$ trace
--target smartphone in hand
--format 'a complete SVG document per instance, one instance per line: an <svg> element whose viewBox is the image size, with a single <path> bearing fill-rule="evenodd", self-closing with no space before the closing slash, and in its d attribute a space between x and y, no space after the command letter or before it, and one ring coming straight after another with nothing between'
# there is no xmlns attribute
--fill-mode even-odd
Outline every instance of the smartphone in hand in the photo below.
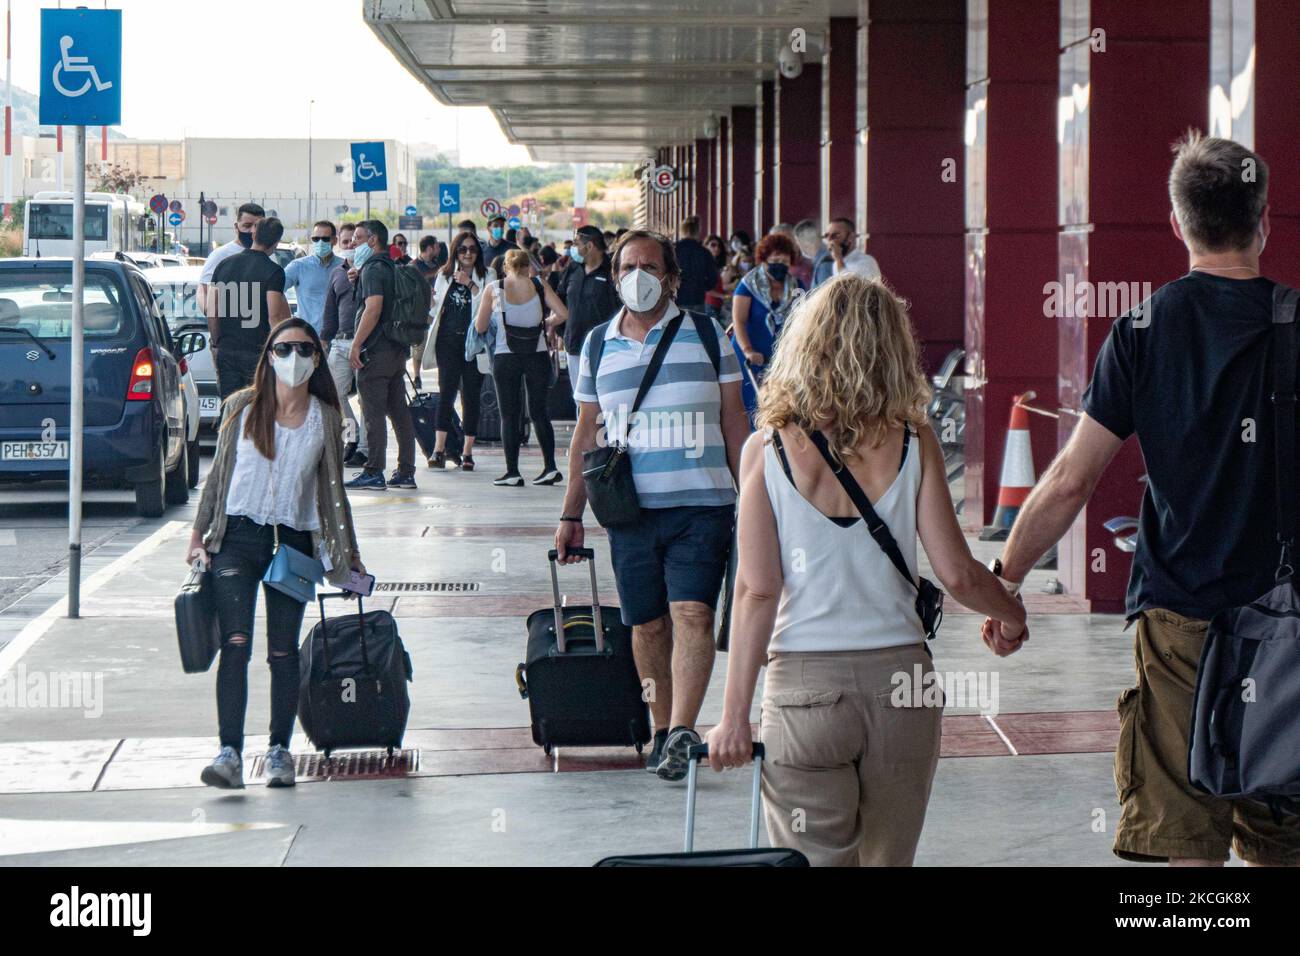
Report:
<svg viewBox="0 0 1300 956"><path fill-rule="evenodd" d="M364 596L370 596L373 592L376 579L372 574L362 574L355 570L351 570L349 581L340 585L340 589Z"/></svg>

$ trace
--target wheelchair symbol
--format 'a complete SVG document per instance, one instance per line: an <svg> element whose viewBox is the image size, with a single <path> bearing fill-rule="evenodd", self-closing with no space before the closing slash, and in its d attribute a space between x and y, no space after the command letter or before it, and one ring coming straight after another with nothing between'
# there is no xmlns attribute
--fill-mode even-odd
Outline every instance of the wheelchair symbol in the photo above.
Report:
<svg viewBox="0 0 1300 956"><path fill-rule="evenodd" d="M88 92L93 84L97 92L109 89L113 86L112 81L102 81L93 65L89 63L89 58L85 56L72 56L70 51L75 41L73 37L65 35L61 37L59 43L61 54L60 62L55 66L52 76L53 85L59 93L69 98L76 98ZM66 74L75 73L89 74L80 87L72 90L60 83L60 73Z"/></svg>
<svg viewBox="0 0 1300 956"><path fill-rule="evenodd" d="M441 202L443 206L453 206L457 205L457 201L455 195L450 191L443 191Z"/></svg>
<svg viewBox="0 0 1300 956"><path fill-rule="evenodd" d="M360 153L358 162L355 173L356 180L365 181L375 178L380 175L380 171L377 166L368 160L367 161L365 153Z"/></svg>

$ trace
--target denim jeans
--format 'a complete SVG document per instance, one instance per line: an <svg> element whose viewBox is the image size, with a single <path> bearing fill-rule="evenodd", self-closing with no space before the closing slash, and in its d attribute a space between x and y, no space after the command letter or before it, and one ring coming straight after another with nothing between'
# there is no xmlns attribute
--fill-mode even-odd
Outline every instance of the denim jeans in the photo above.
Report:
<svg viewBox="0 0 1300 956"><path fill-rule="evenodd" d="M212 582L222 641L217 680L217 703L221 744L242 752L248 683L247 671L252 649L252 635L258 586L271 562L274 544L274 529L242 516L230 515L220 551L212 555ZM306 605L277 590L263 584L271 689L270 743L288 747L297 710L299 681L298 638ZM280 543L311 555L313 551L311 534L280 525ZM239 635L246 639L241 642L231 640Z"/></svg>
<svg viewBox="0 0 1300 956"><path fill-rule="evenodd" d="M345 339L336 338L331 344L327 359L327 365L333 379L345 419L345 429L349 427L349 422L357 445L357 451L364 455L368 452L365 423L363 418L355 414L348 396L356 374L350 363L351 338Z"/></svg>

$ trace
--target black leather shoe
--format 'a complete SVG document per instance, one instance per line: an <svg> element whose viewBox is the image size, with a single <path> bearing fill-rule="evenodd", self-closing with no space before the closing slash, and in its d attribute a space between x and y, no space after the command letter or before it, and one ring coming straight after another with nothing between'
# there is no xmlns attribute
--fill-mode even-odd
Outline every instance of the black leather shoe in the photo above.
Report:
<svg viewBox="0 0 1300 956"><path fill-rule="evenodd" d="M344 461L345 466L351 468L363 468L367 466L368 462L368 457L354 450Z"/></svg>

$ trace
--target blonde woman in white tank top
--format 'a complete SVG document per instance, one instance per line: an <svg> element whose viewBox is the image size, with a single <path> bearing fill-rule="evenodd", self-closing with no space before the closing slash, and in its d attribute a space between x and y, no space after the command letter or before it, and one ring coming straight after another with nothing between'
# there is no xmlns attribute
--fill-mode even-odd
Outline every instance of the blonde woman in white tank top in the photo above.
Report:
<svg viewBox="0 0 1300 956"><path fill-rule="evenodd" d="M814 865L910 865L915 855L938 757L942 708L899 701L894 674L931 673L933 664L915 608L918 536L948 597L1004 623L1001 638L985 638L996 654L1012 653L1026 637L1024 608L970 553L953 511L941 451L924 413L929 396L904 303L879 281L845 273L805 297L788 319L760 395L758 427L743 449L738 527L739 556L723 720L707 737L714 770L743 765L751 759L750 710L760 668L767 664L760 734L766 748L762 785L768 835L773 845L801 850ZM870 535L864 521L811 439L811 430L822 431L836 460L849 470L898 544L913 581L907 581Z"/></svg>

